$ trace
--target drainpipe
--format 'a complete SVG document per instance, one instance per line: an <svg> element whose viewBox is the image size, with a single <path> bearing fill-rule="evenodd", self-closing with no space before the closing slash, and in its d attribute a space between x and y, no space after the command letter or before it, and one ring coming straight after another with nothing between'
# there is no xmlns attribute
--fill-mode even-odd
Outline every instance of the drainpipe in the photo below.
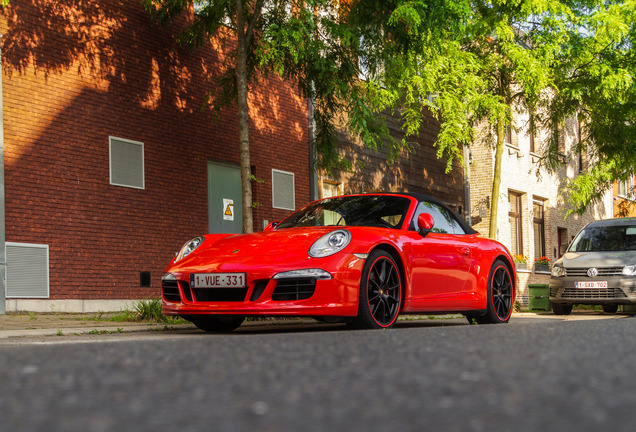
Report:
<svg viewBox="0 0 636 432"><path fill-rule="evenodd" d="M316 159L314 143L315 133L314 104L313 98L308 98L308 109L309 125L308 129L309 153L309 168L310 180L309 184L310 194L310 200L316 200L319 198L318 183L318 177L316 169Z"/></svg>
<svg viewBox="0 0 636 432"><path fill-rule="evenodd" d="M0 315L6 314L6 246L5 242L6 238L5 233L5 199L4 154L4 133L2 87L2 54L0 50ZM0 42L3 36L0 33Z"/></svg>
<svg viewBox="0 0 636 432"><path fill-rule="evenodd" d="M464 206L465 214L464 218L469 225L472 225L471 193L470 172L471 159L471 155L470 150L468 146L464 146L463 152L464 168Z"/></svg>

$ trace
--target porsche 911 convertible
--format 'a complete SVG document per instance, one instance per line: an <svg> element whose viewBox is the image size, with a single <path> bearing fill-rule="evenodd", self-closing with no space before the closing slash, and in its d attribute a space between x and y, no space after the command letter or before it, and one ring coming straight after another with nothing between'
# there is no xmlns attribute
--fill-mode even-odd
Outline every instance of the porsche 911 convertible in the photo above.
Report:
<svg viewBox="0 0 636 432"><path fill-rule="evenodd" d="M162 278L163 313L167 315L183 317L207 332L226 332L234 330L249 316L307 316L328 322L344 322L355 328L388 328L394 325L401 314L433 314L462 313L473 323L504 323L509 321L514 303L516 278L513 260L508 250L498 242L481 237L445 204L429 197L411 194L362 194L334 197L309 203L279 223L273 222L263 232L246 234L209 234L194 238L186 243L168 266Z"/></svg>

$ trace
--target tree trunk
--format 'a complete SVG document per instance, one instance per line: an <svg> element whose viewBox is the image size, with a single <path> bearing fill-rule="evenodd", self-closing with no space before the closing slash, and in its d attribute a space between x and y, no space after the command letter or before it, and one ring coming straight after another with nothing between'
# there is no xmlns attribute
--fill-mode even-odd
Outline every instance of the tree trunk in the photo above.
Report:
<svg viewBox="0 0 636 432"><path fill-rule="evenodd" d="M497 139L495 155L495 163L493 181L491 200L490 225L489 226L489 236L492 240L497 238L497 220L499 199L501 178L501 169L505 136L505 127L503 119L500 119L497 124Z"/></svg>
<svg viewBox="0 0 636 432"><path fill-rule="evenodd" d="M239 144L241 173L242 195L243 223L243 233L249 233L253 232L253 220L251 170L249 139L249 113L247 95L247 41L242 0L235 0L237 20L238 54L236 74L238 97L237 103L239 123Z"/></svg>

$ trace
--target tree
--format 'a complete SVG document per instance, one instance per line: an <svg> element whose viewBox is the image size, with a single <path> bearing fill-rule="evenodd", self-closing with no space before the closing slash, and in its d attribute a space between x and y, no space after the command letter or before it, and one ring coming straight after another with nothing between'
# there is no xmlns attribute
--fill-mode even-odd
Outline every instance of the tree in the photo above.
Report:
<svg viewBox="0 0 636 432"><path fill-rule="evenodd" d="M584 173L573 180L569 186L569 199L575 213L581 214L593 203L600 199L614 181L623 179L636 171L636 4L632 1L590 1L580 3L578 8L573 8L569 25L562 24L555 50L557 60L553 65L551 73L554 78L554 87L560 90L550 102L549 111L577 117L582 126L581 147L591 149L592 155L598 162Z"/></svg>
<svg viewBox="0 0 636 432"><path fill-rule="evenodd" d="M414 9L399 0L270 0L265 3L261 0L196 0L197 12L192 22L185 27L179 38L181 43L196 46L211 38L220 39L231 53L228 58L234 60L218 81L220 93L214 95L213 102L216 108L233 103L239 108L240 144L244 210L243 231L249 233L252 229L247 92L250 86L269 73L276 73L286 80L296 83L302 94L312 102L315 133L313 145L318 166L326 169L350 167L347 156L338 152L338 130L346 129L372 149L388 148L390 158L396 157L401 147L410 145L407 140L398 141L392 138L382 116L377 112L390 107L395 108L403 98L402 89L388 89L383 82L387 73L396 70L391 66L398 56L421 44L419 37L423 28L437 40L461 26L464 10L451 1L437 0L438 6L420 1ZM156 22L167 22L190 10L194 0L142 0ZM413 34L406 24L415 25L421 30ZM413 128L407 136L418 132Z"/></svg>
<svg viewBox="0 0 636 432"><path fill-rule="evenodd" d="M366 58L369 70L375 70L379 59L377 42L387 13L382 2L367 2L371 9L365 9L359 2L352 8L345 2L326 0L285 0L265 2L261 0L142 0L155 21L164 23L192 10L196 5L196 15L184 28L179 38L180 43L197 46L212 38L220 40L228 51L229 67L217 81L219 92L211 98L216 109L228 104L234 104L238 107L239 143L243 197L243 232L251 232L253 228L249 144L249 109L247 96L250 86L270 73L276 72L282 77L297 83L304 96L313 100L316 131L314 146L321 165L327 167L346 166L347 162L337 152L337 129L344 122L350 131L361 138L367 145L377 148L387 144L392 145L394 154L398 144L391 140L386 125L376 116L367 98L368 86L358 79L360 73L359 58ZM370 19L363 20L362 13L369 14ZM348 117L343 119L342 113L347 113Z"/></svg>
<svg viewBox="0 0 636 432"><path fill-rule="evenodd" d="M406 17L411 41L407 49L387 74L385 82L393 92L405 92L404 113L407 131L417 131L420 125L423 107L430 110L440 119L441 129L437 142L438 156L447 158L449 164L455 158L461 159L462 147L472 142L476 126L485 122L494 135L495 153L489 236L496 238L501 158L505 131L510 125L512 107L530 112L529 130L540 129L548 132L545 159L548 167L557 167L558 125L568 117L579 116L587 133L580 146L591 146L599 162L589 173L576 179L571 185L570 199L580 213L617 176L634 170L636 155L634 147L634 58L633 47L635 2L598 1L466 0L453 5L462 12L463 24L437 38L426 26L419 25L419 10L426 9L428 2L411 1L403 6L400 17Z"/></svg>
<svg viewBox="0 0 636 432"><path fill-rule="evenodd" d="M548 84L546 67L550 57L548 52L529 48L530 39L520 28L531 13L540 14L543 10L528 8L525 2L465 1L455 5L463 11L464 23L459 29L450 29L438 39L432 39L429 31L425 27L421 33L416 26L409 27L419 35L421 42L410 46L409 51L402 59L389 82L396 92L405 92L405 117L408 129L414 133L420 126L422 108L431 110L441 122L441 129L436 144L438 148L438 157L445 157L448 161L447 170L455 157L462 160L462 148L473 141L475 128L485 122L494 131L495 145L495 155L489 237L496 238L501 164L506 131L511 125L511 107L524 108L531 112L535 111L541 92ZM404 15L415 16L412 12Z"/></svg>

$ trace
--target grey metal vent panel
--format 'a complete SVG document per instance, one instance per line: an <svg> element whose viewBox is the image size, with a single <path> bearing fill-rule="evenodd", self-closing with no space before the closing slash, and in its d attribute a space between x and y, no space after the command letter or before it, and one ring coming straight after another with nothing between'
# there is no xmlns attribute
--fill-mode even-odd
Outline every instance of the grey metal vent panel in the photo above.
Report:
<svg viewBox="0 0 636 432"><path fill-rule="evenodd" d="M145 189L144 162L144 144L140 142L132 141L120 138L110 137L109 140L110 164L110 183L114 185L141 189Z"/></svg>
<svg viewBox="0 0 636 432"><path fill-rule="evenodd" d="M16 243L12 243L6 242L6 257L7 261L6 278L6 298L49 298L49 250L48 245L40 245Z"/></svg>
<svg viewBox="0 0 636 432"><path fill-rule="evenodd" d="M289 210L295 210L294 173L272 169L272 181L273 207L275 208Z"/></svg>

